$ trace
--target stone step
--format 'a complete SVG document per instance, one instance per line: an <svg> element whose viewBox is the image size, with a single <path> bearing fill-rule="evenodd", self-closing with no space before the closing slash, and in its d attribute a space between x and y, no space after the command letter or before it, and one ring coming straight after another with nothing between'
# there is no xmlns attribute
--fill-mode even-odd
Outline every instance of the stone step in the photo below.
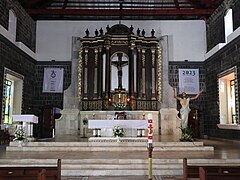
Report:
<svg viewBox="0 0 240 180"><path fill-rule="evenodd" d="M137 152L148 151L146 147L137 147L139 148L133 147L108 147L106 150L106 147L90 147L92 148L86 147L31 147L27 146L19 147L9 146L8 148L7 146L7 151L25 151L44 152L54 152L79 151L92 152L103 151L110 152L108 151L115 152ZM174 147L154 147L153 152L168 152L173 151L171 152L190 151L212 151L214 150L213 147L203 146L205 147L178 147L177 149Z"/></svg>
<svg viewBox="0 0 240 180"><path fill-rule="evenodd" d="M147 143L137 142L119 142L121 143L113 142L106 142L108 143L102 142L26 142L21 145L20 147L18 142L10 142L10 146L6 147L7 152L8 151L24 151L52 152L81 151L91 152L100 151L133 152L147 151ZM210 146L203 146L203 142L156 142L155 144L154 142L154 147L153 151L156 152L169 152L194 151L213 152L214 148Z"/></svg>
<svg viewBox="0 0 240 180"><path fill-rule="evenodd" d="M148 159L62 159L61 172L62 176L113 176L132 175L148 175ZM182 159L153 159L153 175L171 175L182 176ZM58 160L54 159L0 159L0 167L21 166L55 166ZM233 165L232 166L240 165L240 159L188 159L188 164L197 165L211 165L218 166L222 165L227 166Z"/></svg>
<svg viewBox="0 0 240 180"><path fill-rule="evenodd" d="M77 165L69 164L68 165L64 164L63 163L62 168L63 170L72 169L76 169L74 170L80 169L84 170L85 169L95 169L93 170L100 169L110 169L108 170L117 169L148 169L148 165L147 163L145 164L81 164ZM180 164L166 164L162 165L156 164L154 164L152 165L153 169L181 169L182 167L182 165Z"/></svg>
<svg viewBox="0 0 240 180"><path fill-rule="evenodd" d="M123 164L129 163L134 164L139 164L148 163L148 160L146 156L146 159L64 159L63 158L62 163L67 164L72 164L91 163L97 163L112 164L116 163ZM152 162L155 164L164 164L168 163L169 164L181 163L184 161L181 159L152 159Z"/></svg>
<svg viewBox="0 0 240 180"><path fill-rule="evenodd" d="M34 147L63 147L61 146L68 147L134 147L147 147L147 143L145 142L25 142L24 141L23 146ZM204 145L203 142L154 142L154 147L201 147ZM17 142L10 142L10 145L8 146L14 147L19 146L19 143Z"/></svg>
<svg viewBox="0 0 240 180"><path fill-rule="evenodd" d="M123 170L119 169L121 170L76 170L78 171L72 170L63 170L61 174L63 176L121 176L126 175L124 176L137 175L148 175L148 170ZM177 170L178 169L174 170L153 170L153 175L182 175L182 170Z"/></svg>

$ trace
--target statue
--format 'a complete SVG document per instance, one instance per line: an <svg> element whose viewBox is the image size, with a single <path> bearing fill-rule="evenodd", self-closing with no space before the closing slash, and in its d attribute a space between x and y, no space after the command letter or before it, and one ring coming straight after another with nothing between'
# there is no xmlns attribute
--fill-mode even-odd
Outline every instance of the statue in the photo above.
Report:
<svg viewBox="0 0 240 180"><path fill-rule="evenodd" d="M175 98L180 101L181 107L180 111L181 119L181 128L187 128L188 126L188 116L190 111L189 104L190 101L193 100L197 99L200 95L202 92L203 94L203 90L200 91L196 96L189 98L185 92L182 93L182 97L177 96L176 89L176 88L173 89L174 93L174 98Z"/></svg>

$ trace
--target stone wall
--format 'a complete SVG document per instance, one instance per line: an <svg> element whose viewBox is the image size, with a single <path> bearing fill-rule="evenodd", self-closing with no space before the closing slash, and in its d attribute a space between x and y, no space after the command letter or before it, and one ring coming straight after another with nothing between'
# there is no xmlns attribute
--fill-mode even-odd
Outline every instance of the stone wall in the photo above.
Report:
<svg viewBox="0 0 240 180"><path fill-rule="evenodd" d="M17 25L16 40L17 42L21 42L23 43L33 51L35 51L36 41L35 42L36 32L36 24L33 20L27 13L19 3L17 0L1 0L0 3L0 26L1 24L4 28L8 30L9 12L9 10L13 10L17 18Z"/></svg>

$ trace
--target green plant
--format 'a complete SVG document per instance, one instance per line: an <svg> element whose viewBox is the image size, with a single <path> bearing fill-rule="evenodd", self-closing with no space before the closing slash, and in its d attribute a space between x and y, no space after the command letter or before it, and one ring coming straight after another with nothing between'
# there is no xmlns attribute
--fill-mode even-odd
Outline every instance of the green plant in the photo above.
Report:
<svg viewBox="0 0 240 180"><path fill-rule="evenodd" d="M88 123L88 119L86 118L84 118L82 122L83 122L83 125L87 125Z"/></svg>
<svg viewBox="0 0 240 180"><path fill-rule="evenodd" d="M25 136L25 132L23 127L21 126L19 126L15 132L15 139L14 137L13 141L21 141L25 139L26 137Z"/></svg>
<svg viewBox="0 0 240 180"><path fill-rule="evenodd" d="M181 126L180 130L181 128L181 134L182 132L181 136L180 141L187 142L192 142L193 140L192 135L193 133L191 129L187 127L186 128L182 128Z"/></svg>
<svg viewBox="0 0 240 180"><path fill-rule="evenodd" d="M119 126L115 126L113 129L113 133L114 137L118 137L116 136L120 137L123 137L124 136L124 132L123 128L122 128Z"/></svg>

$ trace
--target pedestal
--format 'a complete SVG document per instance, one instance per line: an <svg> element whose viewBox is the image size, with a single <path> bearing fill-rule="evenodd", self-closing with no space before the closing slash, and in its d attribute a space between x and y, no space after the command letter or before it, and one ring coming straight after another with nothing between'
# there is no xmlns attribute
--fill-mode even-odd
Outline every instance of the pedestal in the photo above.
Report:
<svg viewBox="0 0 240 180"><path fill-rule="evenodd" d="M72 135L76 135L78 134L79 120L79 110L77 109L65 109L60 112L63 115L60 118L55 120L55 135L58 136Z"/></svg>
<svg viewBox="0 0 240 180"><path fill-rule="evenodd" d="M172 108L163 108L160 110L161 118L161 135L168 135L181 136L181 132L180 128L181 120L177 117L178 111L176 109Z"/></svg>

